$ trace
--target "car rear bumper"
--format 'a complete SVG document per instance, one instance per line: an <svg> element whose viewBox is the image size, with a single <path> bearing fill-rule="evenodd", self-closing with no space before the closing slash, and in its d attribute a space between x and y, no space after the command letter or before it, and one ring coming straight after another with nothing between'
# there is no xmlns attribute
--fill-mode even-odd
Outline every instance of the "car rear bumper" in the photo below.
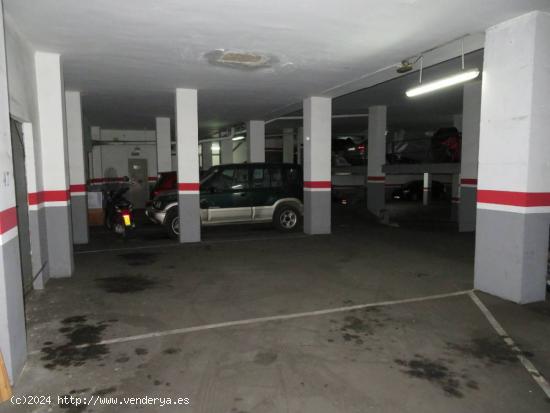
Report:
<svg viewBox="0 0 550 413"><path fill-rule="evenodd" d="M156 209L151 206L149 206L146 210L146 216L153 222L157 224L163 224L165 219L166 213L165 211Z"/></svg>

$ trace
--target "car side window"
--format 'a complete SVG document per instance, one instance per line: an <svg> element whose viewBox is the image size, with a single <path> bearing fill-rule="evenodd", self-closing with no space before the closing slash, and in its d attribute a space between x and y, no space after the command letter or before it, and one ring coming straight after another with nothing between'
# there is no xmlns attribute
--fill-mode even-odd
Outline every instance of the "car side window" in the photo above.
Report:
<svg viewBox="0 0 550 413"><path fill-rule="evenodd" d="M248 189L249 185L249 183L248 168L236 168L233 176L231 188L233 190L241 190Z"/></svg>
<svg viewBox="0 0 550 413"><path fill-rule="evenodd" d="M269 168L259 167L253 169L252 176L252 187L257 189L266 188L279 188L283 186L282 172L280 168Z"/></svg>
<svg viewBox="0 0 550 413"><path fill-rule="evenodd" d="M262 167L258 167L253 169L252 176L252 188L258 189L261 188L269 187L269 174L268 174L266 169Z"/></svg>
<svg viewBox="0 0 550 413"><path fill-rule="evenodd" d="M286 171L286 184L289 186L298 186L300 183L300 172L298 168L292 167L287 167L285 173Z"/></svg>
<svg viewBox="0 0 550 413"><path fill-rule="evenodd" d="M282 171L280 168L272 168L269 170L270 174L270 186L273 188L279 188L283 186L283 182Z"/></svg>
<svg viewBox="0 0 550 413"><path fill-rule="evenodd" d="M233 178L235 173L235 169L230 168L226 168L221 171L214 176L208 181L205 184L206 189L211 191L218 192L224 192L230 190L232 186L233 182Z"/></svg>

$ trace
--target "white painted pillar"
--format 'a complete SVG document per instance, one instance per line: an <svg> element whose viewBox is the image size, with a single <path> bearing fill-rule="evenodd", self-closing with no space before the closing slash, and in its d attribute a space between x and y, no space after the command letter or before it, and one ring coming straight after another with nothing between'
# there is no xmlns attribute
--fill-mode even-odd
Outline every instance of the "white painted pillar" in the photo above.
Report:
<svg viewBox="0 0 550 413"><path fill-rule="evenodd" d="M193 242L199 242L201 238L199 197L200 192L198 154L198 117L197 90L177 88L176 93L176 128L178 172L179 206L179 220L180 242L184 243Z"/></svg>
<svg viewBox="0 0 550 413"><path fill-rule="evenodd" d="M304 233L309 234L327 234L331 232L331 140L332 102L330 98L320 97L311 97L304 100L303 106L304 150Z"/></svg>
<svg viewBox="0 0 550 413"><path fill-rule="evenodd" d="M252 120L247 123L248 158L247 156L248 162L265 162L265 122L262 120Z"/></svg>
<svg viewBox="0 0 550 413"><path fill-rule="evenodd" d="M283 128L283 163L294 163L294 148L295 144L294 133L294 129L290 128Z"/></svg>
<svg viewBox="0 0 550 413"><path fill-rule="evenodd" d="M458 215L459 227L459 231L464 232L470 232L475 231L476 223L476 205L479 150L480 117L481 101L481 81L464 84L463 95L463 121L462 132L461 155L460 199Z"/></svg>
<svg viewBox="0 0 550 413"><path fill-rule="evenodd" d="M386 139L387 117L387 110L386 106L369 106L368 127L368 147L367 182L367 209L377 217L381 218L385 209L385 174L382 169L386 159Z"/></svg>
<svg viewBox="0 0 550 413"><path fill-rule="evenodd" d="M48 264L51 277L70 277L73 272L73 249L69 192L69 180L68 151L64 105L64 89L61 63L59 54L51 53L35 52L36 81L42 155L43 203L46 217L48 252Z"/></svg>
<svg viewBox="0 0 550 413"><path fill-rule="evenodd" d="M171 131L170 118L166 117L156 117L156 138L157 160L157 169L158 173L172 171L171 139Z"/></svg>
<svg viewBox="0 0 550 413"><path fill-rule="evenodd" d="M18 237L17 218L13 172L13 165L8 97L8 90L2 4L0 0L0 183L0 326L0 347L11 382L13 383L23 368L27 353L25 320L22 285L22 278Z"/></svg>
<svg viewBox="0 0 550 413"><path fill-rule="evenodd" d="M303 162L303 127L299 127L297 130L296 142L297 150L297 163L301 165Z"/></svg>
<svg viewBox="0 0 550 413"><path fill-rule="evenodd" d="M429 205L431 192L432 182L432 178L431 174L427 172L423 174L423 205L425 206Z"/></svg>
<svg viewBox="0 0 550 413"><path fill-rule="evenodd" d="M85 165L81 100L80 92L76 91L66 91L65 97L69 166L70 186L71 214L71 218L73 242L76 244L87 244L89 241L88 218Z"/></svg>
<svg viewBox="0 0 550 413"><path fill-rule="evenodd" d="M545 300L550 218L550 187L549 156L550 106L548 102L550 94L550 54L548 44L550 37L550 13L532 12L491 27L486 31L482 88L476 233L475 274L474 285L476 289L519 303Z"/></svg>
<svg viewBox="0 0 550 413"><path fill-rule="evenodd" d="M212 153L212 146L214 142L210 141L203 143L202 144L202 166L205 171L211 168L213 164Z"/></svg>
<svg viewBox="0 0 550 413"><path fill-rule="evenodd" d="M230 139L224 139L220 141L220 164L233 164L233 145L234 143L232 139L234 136L234 129L232 129ZM217 135L221 137L221 133Z"/></svg>

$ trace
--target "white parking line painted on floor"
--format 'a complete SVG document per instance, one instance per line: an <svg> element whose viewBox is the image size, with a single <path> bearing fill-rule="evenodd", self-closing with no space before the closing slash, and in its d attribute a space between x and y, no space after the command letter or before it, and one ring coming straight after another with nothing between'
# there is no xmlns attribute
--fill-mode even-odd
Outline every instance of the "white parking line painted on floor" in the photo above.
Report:
<svg viewBox="0 0 550 413"><path fill-rule="evenodd" d="M477 306L497 333L515 354L519 360L531 376L544 392L549 399L550 397L550 386L544 377L532 363L523 353L519 347L515 343L496 319L490 311L475 294L473 290L467 293Z"/></svg>
<svg viewBox="0 0 550 413"><path fill-rule="evenodd" d="M473 290L463 290L455 292L440 294L397 300L386 301L348 306L314 311L272 316L233 321L225 322L189 327L162 331L111 339L105 340L96 343L84 344L76 346L74 348L84 348L99 345L108 345L168 336L184 334L201 331L263 323L325 315L368 308L420 302L453 297L458 296L467 295ZM28 354L36 354L40 351L33 351Z"/></svg>
<svg viewBox="0 0 550 413"><path fill-rule="evenodd" d="M253 242L269 240L278 240L299 239L312 237L312 235L305 235L282 236L272 237L244 238L211 240L204 240L199 243L194 244L197 245L219 244L231 242L242 242L249 241ZM181 247L185 244L175 243L171 243L169 244L158 244L143 246L120 248L88 250L78 251L73 252L75 255L88 254L104 252L116 252L138 250L162 248L170 248Z"/></svg>

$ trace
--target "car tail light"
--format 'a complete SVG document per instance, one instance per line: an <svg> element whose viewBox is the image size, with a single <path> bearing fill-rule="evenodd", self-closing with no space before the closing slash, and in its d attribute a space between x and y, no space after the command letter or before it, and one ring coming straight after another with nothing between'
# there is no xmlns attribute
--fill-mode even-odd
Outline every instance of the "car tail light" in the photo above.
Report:
<svg viewBox="0 0 550 413"><path fill-rule="evenodd" d="M358 148L358 150L361 154L362 156L365 152L366 148L365 144L359 144L357 148Z"/></svg>

